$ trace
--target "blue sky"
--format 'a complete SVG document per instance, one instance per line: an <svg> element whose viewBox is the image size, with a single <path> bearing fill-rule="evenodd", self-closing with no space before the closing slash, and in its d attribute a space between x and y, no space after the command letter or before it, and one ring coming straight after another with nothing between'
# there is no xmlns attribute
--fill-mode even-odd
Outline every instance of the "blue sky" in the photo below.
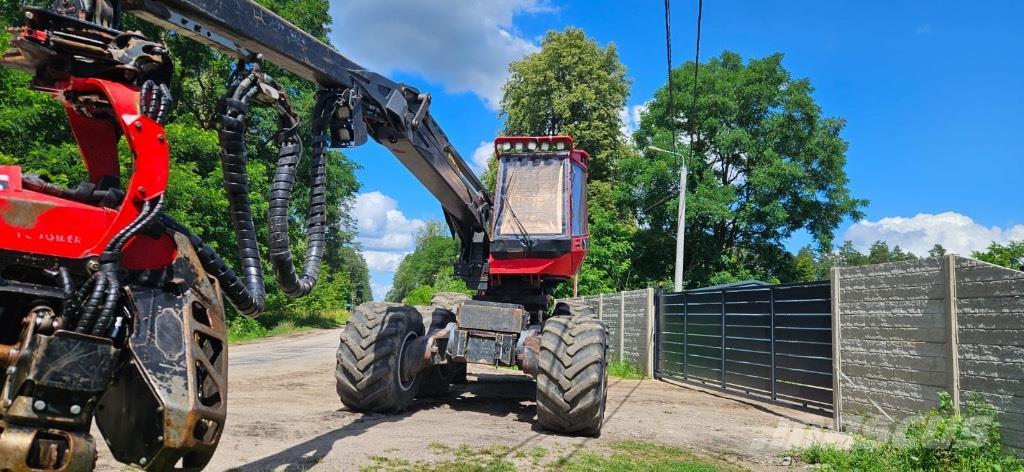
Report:
<svg viewBox="0 0 1024 472"><path fill-rule="evenodd" d="M704 5L702 57L707 58L728 49L748 58L783 52L784 64L795 77L808 77L816 89L814 96L826 114L848 120L843 136L850 144L847 169L853 195L871 200L864 222L845 222L836 235L863 248L878 238L922 254L937 241L963 254L997 240L1024 239L1024 202L1019 191L1024 173L1024 147L1019 116L1024 110L1024 1L953 2L949 1L863 2L777 1L707 1ZM489 0L332 0L334 46L361 64L434 94L432 112L467 161L501 129L495 105L508 62L535 50L545 32L578 26L603 45L615 42L633 83L626 119L665 82L663 2ZM395 265L412 246L412 235L428 220L441 220L440 206L396 159L374 143L347 153L364 168L357 174L364 186L356 211L377 297L383 296ZM674 64L693 59L697 1L672 1ZM802 235L789 243L794 250L808 241Z"/></svg>

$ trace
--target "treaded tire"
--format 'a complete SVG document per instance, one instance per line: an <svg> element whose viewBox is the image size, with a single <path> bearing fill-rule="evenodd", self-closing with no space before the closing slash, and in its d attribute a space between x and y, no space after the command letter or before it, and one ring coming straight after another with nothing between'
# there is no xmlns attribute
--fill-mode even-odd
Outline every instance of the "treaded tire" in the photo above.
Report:
<svg viewBox="0 0 1024 472"><path fill-rule="evenodd" d="M463 293L455 292L440 292L435 294L434 294L431 300L431 306L442 308L456 314L459 307L466 302L472 300L470 296Z"/></svg>
<svg viewBox="0 0 1024 472"><path fill-rule="evenodd" d="M586 317L599 318L594 308L581 300L565 300L558 303L554 311L554 316Z"/></svg>
<svg viewBox="0 0 1024 472"><path fill-rule="evenodd" d="M543 327L537 381L538 422L541 427L558 433L595 436L600 436L605 409L607 384L607 326L594 316L579 312L574 316L555 316L547 320Z"/></svg>
<svg viewBox="0 0 1024 472"><path fill-rule="evenodd" d="M420 381L420 375L406 383L401 380L399 359L406 343L425 333L420 313L413 307L392 303L370 302L356 307L340 338L336 369L337 391L343 404L351 409L362 412L385 413L399 412L406 409L418 392Z"/></svg>

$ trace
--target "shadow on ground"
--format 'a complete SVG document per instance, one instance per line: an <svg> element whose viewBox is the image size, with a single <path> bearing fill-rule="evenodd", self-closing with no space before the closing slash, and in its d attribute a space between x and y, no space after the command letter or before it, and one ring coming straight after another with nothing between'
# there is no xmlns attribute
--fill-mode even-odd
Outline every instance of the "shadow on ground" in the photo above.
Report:
<svg viewBox="0 0 1024 472"><path fill-rule="evenodd" d="M229 470L233 472L260 472L270 470L281 470L285 472L296 472L307 470L318 463L330 453L337 442L345 438L359 435L378 425L400 421L421 411L447 406L454 411L482 413L498 417L515 416L517 421L533 423L536 414L535 395L535 382L530 378L516 373L500 374L472 374L468 383L453 386L452 391L445 396L417 399L404 413L391 415L373 414L364 414L350 424L258 460ZM527 444L528 440L516 446L513 451ZM344 409L338 411L346 413L350 410ZM539 435L541 430L534 426Z"/></svg>

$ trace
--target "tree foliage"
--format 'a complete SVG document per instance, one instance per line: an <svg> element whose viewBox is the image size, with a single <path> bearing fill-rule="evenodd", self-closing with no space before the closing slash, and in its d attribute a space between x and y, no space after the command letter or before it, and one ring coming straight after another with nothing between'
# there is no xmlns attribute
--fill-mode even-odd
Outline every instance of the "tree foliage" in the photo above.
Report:
<svg viewBox="0 0 1024 472"><path fill-rule="evenodd" d="M737 53L725 52L701 65L695 103L692 61L673 71L673 116L669 115L669 94L666 86L657 91L643 116L634 137L639 150L653 145L668 149L678 148L688 158L685 273L691 287L727 278L738 269L764 280L793 278L793 257L782 244L798 230L806 230L820 247L830 247L837 227L847 218L859 218L866 202L850 195L845 168L847 143L839 136L845 124L841 118L826 117L812 97L813 87L808 79L794 79L783 66L781 53L745 62ZM640 225L633 264L641 279L661 280L672 272L675 227L677 223L679 169L683 160L668 153L649 152L628 158L618 166L623 182L618 188ZM693 135L692 142L681 138Z"/></svg>
<svg viewBox="0 0 1024 472"><path fill-rule="evenodd" d="M435 291L466 291L466 286L462 280L453 278L453 269L458 256L458 242L447 235L447 231L437 222L429 222L417 236L414 251L405 256L399 265L395 273L392 286L386 297L387 301L400 302L412 296L416 289L421 288L412 301L421 302L426 293L432 295ZM429 295L426 300L429 304Z"/></svg>
<svg viewBox="0 0 1024 472"><path fill-rule="evenodd" d="M977 251L972 253L972 257L982 261L1016 270L1020 270L1024 271L1024 241L1012 241L1005 244L995 242L991 243L985 251Z"/></svg>
<svg viewBox="0 0 1024 472"><path fill-rule="evenodd" d="M626 105L629 89L625 66L621 63L614 43L603 48L580 29L571 27L561 32L549 32L544 38L539 51L509 65L510 77L505 85L500 111L504 119L504 133L511 135L570 135L578 147L591 153L590 167L591 179L602 180L609 178L617 156L623 151L620 112Z"/></svg>
<svg viewBox="0 0 1024 472"><path fill-rule="evenodd" d="M229 223L220 167L215 115L216 104L225 91L224 85L235 64L233 59L185 37L158 28L131 17L126 17L126 29L143 31L150 39L166 43L176 64L172 90L177 103L166 127L172 162L167 211L201 237L237 268L236 239ZM0 68L0 164L20 164L27 172L43 174L56 183L73 186L87 177L61 104L47 95L27 89L29 75ZM268 310L289 313L335 309L370 299L369 278L366 264L354 246L354 226L348 211L352 197L359 187L354 172L357 166L340 153L332 153L328 161L328 217L331 224L320 282L308 299L290 300L279 293L272 276L268 277ZM266 221L269 177L277 158L273 140L277 128L273 110L254 109L248 121L250 126L248 168L255 221ZM324 42L331 23L326 0L262 0L262 4ZM291 93L293 104L303 118L304 136L309 136L309 118L317 86L268 64L264 67ZM291 234L297 259L301 260L305 249L302 220L308 205L308 186L300 185L296 190ZM0 8L6 26L15 26L21 23L20 2L6 2ZM308 169L310 142L306 143L304 164L300 169L300 182ZM257 224L260 239L266 241L266 226ZM130 165L124 146L122 168ZM264 270L268 275L273 273L267 265Z"/></svg>

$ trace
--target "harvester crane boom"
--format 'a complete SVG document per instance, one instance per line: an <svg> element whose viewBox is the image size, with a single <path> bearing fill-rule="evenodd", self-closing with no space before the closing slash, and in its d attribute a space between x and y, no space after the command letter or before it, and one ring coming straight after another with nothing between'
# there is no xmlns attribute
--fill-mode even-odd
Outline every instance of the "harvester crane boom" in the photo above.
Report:
<svg viewBox="0 0 1024 472"><path fill-rule="evenodd" d="M484 186L455 148L429 111L430 96L408 85L398 83L366 69L269 10L250 0L128 0L118 9L198 41L242 60L252 60L258 57L314 82L326 89L345 91L348 106L344 112L351 115L340 117L348 124L331 141L336 148L363 145L368 135L392 152L440 202L452 232L458 236L462 245L458 273L473 287L486 288L484 271L487 255L488 227L491 218L492 202Z"/></svg>

